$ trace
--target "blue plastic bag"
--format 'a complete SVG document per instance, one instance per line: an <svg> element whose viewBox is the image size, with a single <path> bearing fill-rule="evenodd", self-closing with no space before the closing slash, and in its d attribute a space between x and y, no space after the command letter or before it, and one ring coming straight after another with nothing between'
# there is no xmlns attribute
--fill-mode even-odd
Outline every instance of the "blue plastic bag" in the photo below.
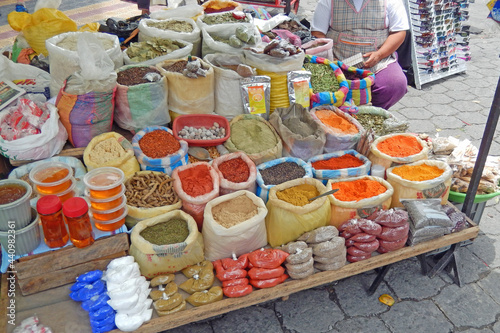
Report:
<svg viewBox="0 0 500 333"><path fill-rule="evenodd" d="M322 181L326 185L329 179L345 178L352 177L356 177L366 175L368 175L371 167L371 163L368 158L354 150L344 150L346 151L341 151L324 154L313 157L308 160L308 165L312 168L313 177ZM339 157L347 154L350 154L364 162L361 166L353 168L348 168L335 170L325 169L321 170L319 169L315 169L312 165L313 162L330 159L334 157Z"/></svg>

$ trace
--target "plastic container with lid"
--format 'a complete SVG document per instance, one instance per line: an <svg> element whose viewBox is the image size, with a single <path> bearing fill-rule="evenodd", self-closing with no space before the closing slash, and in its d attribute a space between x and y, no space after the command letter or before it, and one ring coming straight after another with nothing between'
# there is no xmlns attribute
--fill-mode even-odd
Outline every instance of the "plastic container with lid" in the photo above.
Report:
<svg viewBox="0 0 500 333"><path fill-rule="evenodd" d="M110 210L119 206L123 203L122 202L126 200L126 196L124 196L124 195L126 188L124 184L122 184L122 189L120 193L112 197L103 199L98 199L90 197L90 193L87 189L84 194L90 203L91 208L97 210Z"/></svg>
<svg viewBox="0 0 500 333"><path fill-rule="evenodd" d="M73 169L68 164L61 162L46 162L38 165L31 170L28 177L35 186L36 192L42 195L48 195L62 192L68 189L72 185Z"/></svg>
<svg viewBox="0 0 500 333"><path fill-rule="evenodd" d="M123 171L117 168L113 167L100 167L90 171L85 175L83 180L86 187L88 188L91 199L104 199L116 196L122 191L122 185L124 181L125 177Z"/></svg>
<svg viewBox="0 0 500 333"><path fill-rule="evenodd" d="M88 246L94 243L94 236L88 212L89 207L85 199L78 197L74 197L67 200L63 205L63 213L68 225L70 239L76 247L81 248Z"/></svg>
<svg viewBox="0 0 500 333"><path fill-rule="evenodd" d="M68 242L69 236L63 219L62 210L62 203L60 198L55 195L48 195L41 198L37 201L36 208L39 215L44 233L44 242L51 248L56 248L64 246Z"/></svg>
<svg viewBox="0 0 500 333"><path fill-rule="evenodd" d="M126 208L126 198L118 207L108 210L99 210L93 209L91 206L90 210L92 214L94 220L105 222L110 220L114 220L122 215Z"/></svg>
<svg viewBox="0 0 500 333"><path fill-rule="evenodd" d="M62 203L75 196L75 191L77 184L76 180L73 177L71 180L71 186L65 190L61 192L54 193L49 195L53 195L58 196ZM36 190L35 192L41 197L49 196L46 194L42 194Z"/></svg>
<svg viewBox="0 0 500 333"><path fill-rule="evenodd" d="M8 231L10 228L8 224L9 221L14 221L16 230L24 228L32 221L30 201L30 198L32 194L32 188L28 183L22 180L12 179L7 179L3 180L0 180L0 191L5 191L4 186L9 187L14 187L13 190L16 190L15 186L19 190L25 189L26 192L19 198L11 202L7 202L3 204L0 204L0 231ZM10 192L6 197L12 199Z"/></svg>
<svg viewBox="0 0 500 333"><path fill-rule="evenodd" d="M29 224L23 228L18 230L10 231L0 231L0 243L5 249L9 249L9 239L12 239L13 235L15 238L15 255L22 255L27 254L33 251L40 245L41 241L40 231L39 224L40 220L38 215L35 209L30 209L31 213L31 218Z"/></svg>
<svg viewBox="0 0 500 333"><path fill-rule="evenodd" d="M128 213L128 207L125 206L123 209L123 213L118 217L114 219L106 221L103 221L95 219L92 213L91 211L90 214L96 228L102 231L113 231L118 229L124 225L125 223L125 219Z"/></svg>

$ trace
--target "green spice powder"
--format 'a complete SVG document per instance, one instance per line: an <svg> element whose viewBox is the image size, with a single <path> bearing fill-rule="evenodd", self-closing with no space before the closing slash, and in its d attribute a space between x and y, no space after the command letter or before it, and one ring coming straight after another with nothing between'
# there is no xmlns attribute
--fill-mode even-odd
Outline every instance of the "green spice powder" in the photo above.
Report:
<svg viewBox="0 0 500 333"><path fill-rule="evenodd" d="M274 134L266 124L260 121L252 119L243 119L236 122L231 125L231 139L236 148L243 151L248 154L252 154L259 153L274 147L277 143L277 140Z"/></svg>
<svg viewBox="0 0 500 333"><path fill-rule="evenodd" d="M189 230L186 221L181 219L173 219L168 221L156 224L156 225L148 227L139 234L147 241L153 244L158 245L166 245L179 243L183 242L187 238L189 234Z"/></svg>

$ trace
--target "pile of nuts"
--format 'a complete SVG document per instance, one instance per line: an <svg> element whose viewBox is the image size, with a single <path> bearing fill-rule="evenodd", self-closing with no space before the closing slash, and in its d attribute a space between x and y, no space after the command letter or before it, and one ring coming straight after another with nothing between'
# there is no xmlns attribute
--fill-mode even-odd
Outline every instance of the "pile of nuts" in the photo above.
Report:
<svg viewBox="0 0 500 333"><path fill-rule="evenodd" d="M183 139L198 140L212 140L224 138L226 136L226 132L225 128L221 127L217 122L214 122L212 127L208 128L209 127L203 127L197 128L190 126L184 126L183 129L178 132L179 137Z"/></svg>

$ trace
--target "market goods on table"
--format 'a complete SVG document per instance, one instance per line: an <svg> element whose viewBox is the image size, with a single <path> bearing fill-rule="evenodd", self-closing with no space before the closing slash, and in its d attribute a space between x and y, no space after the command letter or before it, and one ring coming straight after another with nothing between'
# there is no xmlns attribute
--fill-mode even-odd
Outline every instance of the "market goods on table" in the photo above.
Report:
<svg viewBox="0 0 500 333"><path fill-rule="evenodd" d="M364 156L353 150L347 150L331 153L318 155L309 159L308 163L311 167L314 178L322 180L325 185L328 179L354 177L368 175L371 167L371 162Z"/></svg>
<svg viewBox="0 0 500 333"><path fill-rule="evenodd" d="M134 43L131 43L129 47L123 51L123 58L126 65L130 64L155 65L166 60L182 58L190 55L193 48L193 44L189 42L175 39L156 38L156 37L146 41Z"/></svg>
<svg viewBox="0 0 500 333"><path fill-rule="evenodd" d="M32 220L32 210L30 206L30 198L33 190L29 184L23 180L13 179L0 180L0 187L2 191L0 207L0 231L4 231L7 232L14 227L14 229L19 230L29 225Z"/></svg>
<svg viewBox="0 0 500 333"><path fill-rule="evenodd" d="M215 159L212 164L219 176L220 182L220 194L222 195L234 192L240 190L246 190L255 193L256 187L256 181L257 173L255 164L244 152L236 152L223 155Z"/></svg>
<svg viewBox="0 0 500 333"><path fill-rule="evenodd" d="M421 139L411 134L401 133L403 134L389 134L378 138L372 143L368 157L372 163L381 165L386 169L392 166L411 163L416 161L428 159L428 149Z"/></svg>
<svg viewBox="0 0 500 333"><path fill-rule="evenodd" d="M256 46L261 40L259 32L254 25L236 23L234 24L225 24L206 26L201 29L201 31L203 38L201 50L202 58L207 55L216 53L231 54L243 54L243 49Z"/></svg>
<svg viewBox="0 0 500 333"><path fill-rule="evenodd" d="M372 106L362 105L358 107L358 111L355 116L354 116L363 127L367 130L371 128L374 129L375 135L379 136L386 135L392 133L402 133L407 130L409 125L408 122L398 120L393 114L386 110L382 108Z"/></svg>
<svg viewBox="0 0 500 333"><path fill-rule="evenodd" d="M301 70L302 71L292 71L287 73L287 77L290 105L295 103L299 104L305 108L310 108L310 82L311 74L310 72Z"/></svg>
<svg viewBox="0 0 500 333"><path fill-rule="evenodd" d="M244 23L251 24L251 14L245 14L242 12L230 12L218 13L210 14L206 14L198 17L197 22L201 29L205 28L206 26L217 25L223 25L239 23Z"/></svg>
<svg viewBox="0 0 500 333"><path fill-rule="evenodd" d="M213 271L214 265L209 261L203 261L195 265L190 266L182 270L182 272L188 279L178 286L179 288L192 295L198 292L206 290L212 287L215 277ZM190 304L195 305L191 303L191 301Z"/></svg>

